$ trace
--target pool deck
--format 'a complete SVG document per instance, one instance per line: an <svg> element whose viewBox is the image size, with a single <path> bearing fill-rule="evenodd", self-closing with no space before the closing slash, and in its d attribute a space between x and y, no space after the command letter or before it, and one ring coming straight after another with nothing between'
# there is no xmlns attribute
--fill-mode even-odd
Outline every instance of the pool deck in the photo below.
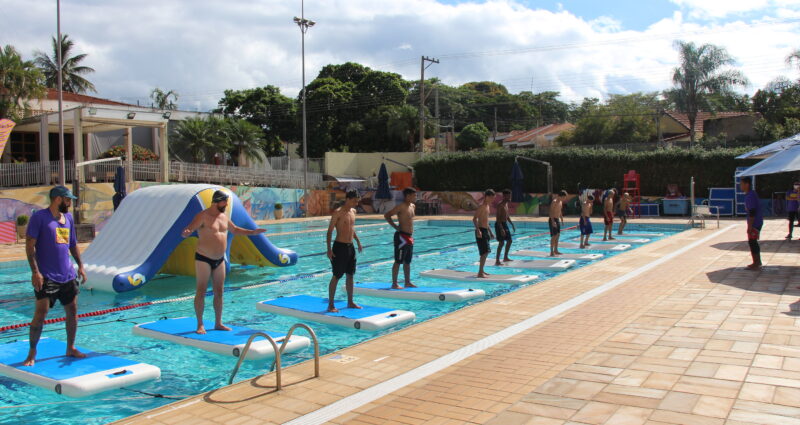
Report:
<svg viewBox="0 0 800 425"><path fill-rule="evenodd" d="M483 423L498 425L538 424L800 424L800 312L790 311L800 295L799 241L785 242L786 221L768 220L762 233L762 255L767 267L759 273L742 269L750 262L741 221L723 221L721 229L690 230L542 282L322 357L320 378L314 378L311 361L283 369L283 390L275 391L272 373L177 402L118 421L124 424L269 424L276 423L393 424L450 424Z"/></svg>

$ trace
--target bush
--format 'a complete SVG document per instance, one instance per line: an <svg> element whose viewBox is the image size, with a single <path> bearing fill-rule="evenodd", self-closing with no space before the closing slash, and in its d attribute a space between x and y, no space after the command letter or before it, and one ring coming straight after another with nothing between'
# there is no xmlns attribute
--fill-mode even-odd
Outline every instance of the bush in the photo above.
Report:
<svg viewBox="0 0 800 425"><path fill-rule="evenodd" d="M150 150L146 148L133 144L133 160L138 161L145 161L158 160L160 157ZM102 158L122 157L126 156L126 150L124 146L120 145L116 145L100 155L101 160Z"/></svg>
<svg viewBox="0 0 800 425"><path fill-rule="evenodd" d="M735 157L752 149L747 147L737 148L695 149L689 150L676 148L642 152L577 148L565 148L541 150L521 150L479 151L426 156L414 164L417 181L422 190L443 191L481 191L488 188L501 189L511 186L510 177L515 155L520 155L549 162L553 168L553 185L555 190L563 189L575 194L578 186L596 188L622 187L624 174L629 170L635 170L641 174L642 195L659 196L665 194L667 184L676 183L684 194L689 196L689 177L695 177L695 193L697 197L708 197L708 187L733 187L735 167L753 165L758 160L736 160ZM542 193L546 191L546 167L527 161L520 161L525 180L524 191ZM770 176L759 176L756 180L757 191L764 197L769 197L771 193L784 191L791 187L793 174L778 174Z"/></svg>
<svg viewBox="0 0 800 425"><path fill-rule="evenodd" d="M277 210L282 210L283 207L281 203L275 203L274 205L274 209Z"/></svg>
<svg viewBox="0 0 800 425"><path fill-rule="evenodd" d="M29 216L22 214L16 217L16 224L19 226L24 226L28 224L29 222Z"/></svg>
<svg viewBox="0 0 800 425"><path fill-rule="evenodd" d="M483 147L489 136L490 132L482 122L466 125L456 138L459 150L469 150Z"/></svg>

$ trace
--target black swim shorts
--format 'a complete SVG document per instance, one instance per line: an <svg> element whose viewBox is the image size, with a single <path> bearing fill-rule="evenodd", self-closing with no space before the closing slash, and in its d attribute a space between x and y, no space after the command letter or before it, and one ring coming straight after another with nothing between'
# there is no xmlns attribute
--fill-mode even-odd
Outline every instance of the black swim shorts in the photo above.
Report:
<svg viewBox="0 0 800 425"><path fill-rule="evenodd" d="M495 222L495 234L497 241L501 241L512 242L512 236L509 230L508 221L504 222Z"/></svg>
<svg viewBox="0 0 800 425"><path fill-rule="evenodd" d="M394 235L394 258L396 263L410 264L413 256L413 245L414 241L412 235L406 232L396 231Z"/></svg>
<svg viewBox="0 0 800 425"><path fill-rule="evenodd" d="M68 305L73 302L75 298L79 293L79 285L76 279L62 284L45 278L42 287L39 291L34 290L35 294L37 300L48 298L50 308L52 308L57 300L64 306Z"/></svg>
<svg viewBox="0 0 800 425"><path fill-rule="evenodd" d="M341 278L344 274L353 275L355 274L356 266L356 254L354 246L352 243L345 243L334 241L332 247L332 251L334 256L331 260L333 275L337 278Z"/></svg>
<svg viewBox="0 0 800 425"><path fill-rule="evenodd" d="M559 235L561 230L561 224L559 219L555 218L550 218L549 221L549 227L550 235L553 236Z"/></svg>
<svg viewBox="0 0 800 425"><path fill-rule="evenodd" d="M479 228L481 236L480 238L476 238L476 242L479 249L479 253L481 256L487 254L491 252L490 243L490 239L489 230L486 228Z"/></svg>

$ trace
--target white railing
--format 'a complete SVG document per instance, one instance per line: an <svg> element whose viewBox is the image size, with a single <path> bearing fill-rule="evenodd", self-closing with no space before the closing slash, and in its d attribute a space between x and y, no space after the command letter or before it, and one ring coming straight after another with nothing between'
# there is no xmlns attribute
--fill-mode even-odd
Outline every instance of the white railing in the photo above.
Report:
<svg viewBox="0 0 800 425"><path fill-rule="evenodd" d="M169 179L174 182L261 186L296 188L303 188L303 175L302 168L295 170L269 170L254 168L178 162L174 161L170 163ZM0 188L55 185L58 181L58 161L53 161L46 163L39 162L12 164L0 164ZM157 161L133 161L133 170L129 169L127 163L116 163L112 162L88 165L83 168L85 182L113 182L117 167L121 165L125 167L127 176L132 175L133 179L139 181L158 181L161 174L161 163ZM321 172L312 172L310 159L308 178L309 189L324 188ZM65 161L67 183L72 183L74 174L74 161Z"/></svg>

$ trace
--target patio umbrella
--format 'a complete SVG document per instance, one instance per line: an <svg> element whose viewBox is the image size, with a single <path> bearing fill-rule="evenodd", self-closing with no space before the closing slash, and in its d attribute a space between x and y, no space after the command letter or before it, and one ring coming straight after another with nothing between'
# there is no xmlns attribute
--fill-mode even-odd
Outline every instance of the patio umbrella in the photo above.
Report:
<svg viewBox="0 0 800 425"><path fill-rule="evenodd" d="M113 185L115 192L112 199L113 205L113 209L116 210L126 195L126 184L125 169L121 166L117 168L114 180L114 185Z"/></svg>
<svg viewBox="0 0 800 425"><path fill-rule="evenodd" d="M782 139L765 146L756 149L736 157L736 159L762 159L767 158L774 154L785 150L800 143L800 133L796 134L796 135Z"/></svg>
<svg viewBox="0 0 800 425"><path fill-rule="evenodd" d="M391 199L392 197L389 185L389 176L385 164L382 163L378 175L378 186L374 199Z"/></svg>
<svg viewBox="0 0 800 425"><path fill-rule="evenodd" d="M749 176L790 172L796 171L800 170L800 145L795 145L772 155L740 173L739 176Z"/></svg>
<svg viewBox="0 0 800 425"><path fill-rule="evenodd" d="M512 202L524 202L524 176L520 167L517 161L515 161L513 166L511 175L512 187Z"/></svg>

